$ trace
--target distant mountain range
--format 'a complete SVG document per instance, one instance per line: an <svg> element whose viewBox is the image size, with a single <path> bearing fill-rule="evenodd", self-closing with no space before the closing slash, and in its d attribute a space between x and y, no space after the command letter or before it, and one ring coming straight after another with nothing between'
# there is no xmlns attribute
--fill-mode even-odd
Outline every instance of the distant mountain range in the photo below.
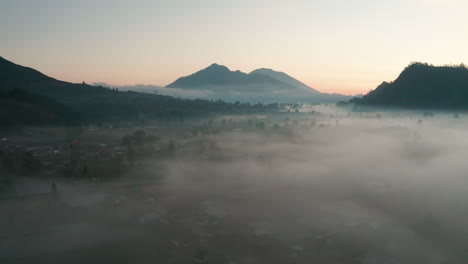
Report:
<svg viewBox="0 0 468 264"><path fill-rule="evenodd" d="M88 122L155 119L172 120L182 120L186 117L220 113L255 113L278 110L278 105L232 104L217 100L248 102L284 102L329 103L350 100L349 96L320 93L286 74L268 69L258 69L248 74L237 71L230 71L227 67L215 64L189 76L180 78L166 87L148 86L118 87L123 92L100 85L79 84L60 81L45 75L34 69L18 65L0 57L0 119L0 125L54 123L79 119ZM422 63L411 63L394 82L385 82L361 98L355 98L350 101L358 104L382 106L456 108L468 108L468 70L464 65L454 66L434 66ZM181 99L175 97L190 98L202 98L202 100ZM139 92L128 91L133 89Z"/></svg>
<svg viewBox="0 0 468 264"><path fill-rule="evenodd" d="M382 106L415 107L444 108L468 108L468 70L465 65L451 66L435 66L425 63L413 63L404 69L395 81L391 82L384 82L376 88L361 98L356 98L350 101L360 104Z"/></svg>
<svg viewBox="0 0 468 264"><path fill-rule="evenodd" d="M212 65L195 73L188 76L179 78L174 82L166 86L166 88L175 88L189 90L205 91L208 98L215 98L232 101L236 100L240 101L257 102L294 102L317 103L327 103L350 99L352 97L335 94L324 94L308 86L285 73L264 68L255 70L247 74L240 71L232 71L224 65L213 64Z"/></svg>
<svg viewBox="0 0 468 264"><path fill-rule="evenodd" d="M90 123L127 121L136 122L142 122L147 119L183 122L185 118L211 115L216 114L240 114L274 112L278 110L278 105L231 104L222 101L190 100L161 95L126 91L122 92L107 87L65 82L47 76L34 69L18 65L0 57L0 126L51 124L81 121Z"/></svg>
<svg viewBox="0 0 468 264"><path fill-rule="evenodd" d="M246 92L270 92L274 93L283 92L297 92L315 94L320 93L313 89L284 73L275 71L268 69L261 69L255 70L248 74L240 71L231 71L225 66L214 64L212 65L191 75L177 79L176 81L166 86L169 88L176 88L197 89L202 88L221 89L225 89L233 91Z"/></svg>

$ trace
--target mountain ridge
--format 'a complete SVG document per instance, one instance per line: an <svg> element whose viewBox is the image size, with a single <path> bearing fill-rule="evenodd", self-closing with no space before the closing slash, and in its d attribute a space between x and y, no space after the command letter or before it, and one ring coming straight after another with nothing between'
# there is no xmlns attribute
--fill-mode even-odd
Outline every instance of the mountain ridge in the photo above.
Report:
<svg viewBox="0 0 468 264"><path fill-rule="evenodd" d="M179 88L192 89L201 87L220 86L246 86L259 85L272 86L278 88L292 89L299 88L303 89L308 88L310 92L318 92L283 72L280 72L265 68L255 70L249 73L245 73L238 70L232 71L226 66L214 63L209 66L190 75L178 78L178 79L165 87L170 88Z"/></svg>
<svg viewBox="0 0 468 264"><path fill-rule="evenodd" d="M337 94L330 94L322 93L310 87L285 73L266 68L262 68L254 70L249 73L245 73L240 71L231 71L228 67L215 63L209 66L192 74L179 78L164 88L172 89L196 91L203 91L207 96L203 98L212 100L241 101L255 103L261 102L314 103L335 103L339 101L348 100L353 97Z"/></svg>
<svg viewBox="0 0 468 264"><path fill-rule="evenodd" d="M226 66L214 63L209 66L190 75L178 78L178 79L165 87L170 88L177 88L192 89L216 86L238 86L237 90L244 88L249 91L248 86L262 86L264 92L267 86L282 86L289 89L295 88L292 85L279 81L269 76L262 74L248 74L238 70L232 71Z"/></svg>
<svg viewBox="0 0 468 264"><path fill-rule="evenodd" d="M35 69L16 64L0 56L0 92L5 92L14 89L22 89L30 92L43 94L46 95L55 95L60 94L65 95L75 95L93 93L103 93L107 92L107 89L100 87L94 87L84 84L79 84L62 81L48 76Z"/></svg>

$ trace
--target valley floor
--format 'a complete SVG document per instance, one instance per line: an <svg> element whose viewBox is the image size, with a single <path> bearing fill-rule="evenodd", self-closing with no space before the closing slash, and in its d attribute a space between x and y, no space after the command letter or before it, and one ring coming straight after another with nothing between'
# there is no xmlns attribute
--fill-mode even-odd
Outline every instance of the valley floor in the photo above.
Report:
<svg viewBox="0 0 468 264"><path fill-rule="evenodd" d="M467 227L468 212L466 206L468 179L463 173L468 167L463 158L468 146L464 131L468 124L465 120L430 119L418 124L418 118L400 118L371 115L341 116L298 114L291 113L278 117L261 117L233 121L230 127L221 129L223 120L216 120L195 132L192 128L178 131L174 139L176 146L172 153L166 153L166 140L172 134L161 132L164 155L141 155L118 176L98 175L94 177L48 175L19 177L0 195L0 263L224 263L228 264L267 263L360 263L364 264L409 263L466 263ZM126 132L112 138L119 140Z"/></svg>

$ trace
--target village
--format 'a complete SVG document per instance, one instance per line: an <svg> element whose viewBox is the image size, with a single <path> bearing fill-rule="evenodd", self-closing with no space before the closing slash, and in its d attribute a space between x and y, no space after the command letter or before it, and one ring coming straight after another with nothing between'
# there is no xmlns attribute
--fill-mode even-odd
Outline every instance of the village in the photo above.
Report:
<svg viewBox="0 0 468 264"><path fill-rule="evenodd" d="M98 126L89 126L77 125L60 128L55 127L47 128L31 128L26 133L32 136L27 139L20 136L4 137L0 139L0 168L4 173L3 183L11 180L12 175L21 175L44 178L87 179L94 179L118 176L142 159L165 159L174 154L176 148L192 148L195 140L199 151L210 148L215 148L213 138L203 143L195 139L227 132L240 132L269 130L287 132L292 128L299 128L299 121L291 119L287 116L280 118L276 117L254 116L253 117L208 119L186 124L147 123L143 126L130 123L118 124L106 123ZM312 119L302 117L302 127L314 127L317 123ZM273 118L277 119L275 124L271 123ZM326 124L320 124L322 128Z"/></svg>

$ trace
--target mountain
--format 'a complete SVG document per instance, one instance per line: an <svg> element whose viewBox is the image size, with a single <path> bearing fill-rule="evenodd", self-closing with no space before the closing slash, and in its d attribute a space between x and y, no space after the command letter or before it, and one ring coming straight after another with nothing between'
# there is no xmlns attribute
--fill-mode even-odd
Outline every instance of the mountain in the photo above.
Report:
<svg viewBox="0 0 468 264"><path fill-rule="evenodd" d="M458 66L435 66L424 63L413 63L404 69L395 81L389 83L384 82L360 99L353 99L352 101L359 104L387 106L416 107L460 108L468 108L468 69L462 64Z"/></svg>
<svg viewBox="0 0 468 264"><path fill-rule="evenodd" d="M266 105L234 104L221 101L195 100L190 100L155 94L151 94L128 91L122 92L107 87L65 82L47 76L34 69L18 65L0 57L0 118L5 119L5 124L26 124L33 125L49 123L71 122L80 121L89 123L129 121L134 122L148 119L157 120L182 122L185 118L196 117L218 114L240 114L273 112L278 110L278 105Z"/></svg>
<svg viewBox="0 0 468 264"><path fill-rule="evenodd" d="M240 71L231 71L225 66L213 64L212 65L191 75L177 79L177 80L165 87L172 88L199 89L202 88L225 87L229 89L237 91L256 92L273 92L279 89L295 89L296 87L290 84L281 81L264 74L256 73L247 74Z"/></svg>
<svg viewBox="0 0 468 264"><path fill-rule="evenodd" d="M212 64L212 65L195 73L188 76L180 78L165 87L170 88L174 88L190 90L200 90L209 94L205 99L220 99L230 101L261 102L294 102L317 103L333 103L342 100L348 100L352 97L335 94L325 94L313 89L285 73L263 68L255 70L248 74L240 71L232 71L224 65Z"/></svg>

